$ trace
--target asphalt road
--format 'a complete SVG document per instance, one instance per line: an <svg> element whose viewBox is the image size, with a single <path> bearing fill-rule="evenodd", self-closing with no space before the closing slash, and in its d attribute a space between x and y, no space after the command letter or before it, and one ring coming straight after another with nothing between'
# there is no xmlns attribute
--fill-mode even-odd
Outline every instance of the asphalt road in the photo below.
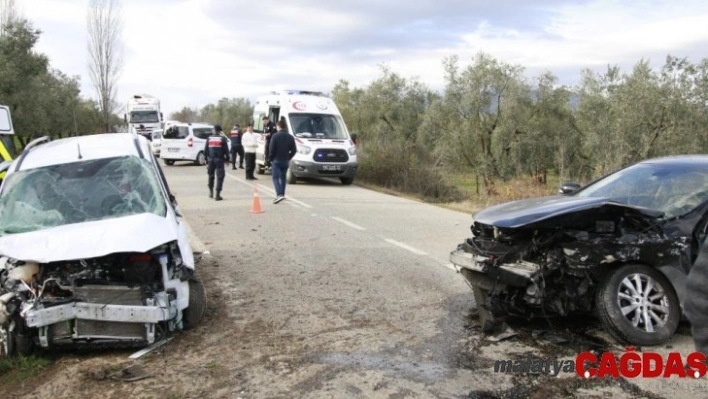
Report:
<svg viewBox="0 0 708 399"><path fill-rule="evenodd" d="M708 390L704 382L640 380L624 381L584 381L571 373L548 379L493 372L493 362L526 353L549 358L570 358L594 346L595 337L607 338L607 346L615 343L590 323L593 344L564 346L531 337L534 331L549 331L546 324L524 330L524 323L514 326L521 335L501 342L490 341L479 332L469 312L475 307L470 290L462 278L449 264L448 253L469 234L470 215L353 186L344 186L334 179L310 180L287 186L286 200L275 205L271 177L261 175L255 183L244 180L244 171L228 169L221 203L207 198L206 168L182 165L163 168L195 235L219 265L219 286L224 292L229 314L236 319L243 333L254 323L266 326L268 339L273 340L270 354L246 371L244 397L470 397L589 396L593 394L621 397L658 397L680 391L687 397L700 396ZM690 352L690 338L679 334L669 346L660 350ZM258 192L264 213L251 214L255 188ZM258 340L259 351L266 342Z"/></svg>

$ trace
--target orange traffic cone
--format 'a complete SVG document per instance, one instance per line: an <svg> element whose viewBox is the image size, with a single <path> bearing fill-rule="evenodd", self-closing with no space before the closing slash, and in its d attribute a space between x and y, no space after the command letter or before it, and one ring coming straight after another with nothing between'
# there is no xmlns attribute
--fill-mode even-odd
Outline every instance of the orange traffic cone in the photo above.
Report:
<svg viewBox="0 0 708 399"><path fill-rule="evenodd" d="M260 199L258 194L257 187L254 187L254 194L252 204L252 208L251 213L263 213L263 211L261 207Z"/></svg>

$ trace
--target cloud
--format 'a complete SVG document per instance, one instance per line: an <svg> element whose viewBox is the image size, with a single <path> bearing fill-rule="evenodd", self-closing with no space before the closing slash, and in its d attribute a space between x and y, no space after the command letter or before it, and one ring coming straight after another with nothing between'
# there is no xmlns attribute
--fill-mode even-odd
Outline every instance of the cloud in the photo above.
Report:
<svg viewBox="0 0 708 399"><path fill-rule="evenodd" d="M119 85L120 100L136 93L148 92L162 99L166 115L184 106L202 106L223 97L251 97L278 87L299 88L329 91L339 79L348 79L353 86L365 85L380 75L379 64L386 64L394 71L406 76L416 76L435 89L444 86L442 60L449 55L458 55L462 65L468 63L477 52L483 51L506 62L523 65L530 77L546 70L554 72L564 84L576 84L584 67L602 71L608 64L618 64L626 71L642 58L650 59L655 66L661 66L667 54L686 56L697 63L704 56L708 38L708 3L694 0L677 2L666 0L608 1L514 0L419 0L349 0L231 1L207 0L123 0L125 64ZM17 0L24 14L44 31L37 49L49 56L53 66L69 74L81 76L85 95L93 95L87 72L86 31L86 0Z"/></svg>

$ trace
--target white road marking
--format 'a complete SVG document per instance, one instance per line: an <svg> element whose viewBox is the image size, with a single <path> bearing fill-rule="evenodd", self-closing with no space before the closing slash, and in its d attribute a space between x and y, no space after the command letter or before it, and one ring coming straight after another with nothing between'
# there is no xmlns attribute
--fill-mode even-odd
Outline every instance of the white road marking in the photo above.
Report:
<svg viewBox="0 0 708 399"><path fill-rule="evenodd" d="M332 216L332 220L333 219L341 223L358 230L363 231L367 229L363 227L338 217Z"/></svg>
<svg viewBox="0 0 708 399"><path fill-rule="evenodd" d="M391 244L395 245L399 247L407 250L415 254L420 255L427 255L427 253L422 251L403 243L396 241L392 239L384 238L385 241Z"/></svg>

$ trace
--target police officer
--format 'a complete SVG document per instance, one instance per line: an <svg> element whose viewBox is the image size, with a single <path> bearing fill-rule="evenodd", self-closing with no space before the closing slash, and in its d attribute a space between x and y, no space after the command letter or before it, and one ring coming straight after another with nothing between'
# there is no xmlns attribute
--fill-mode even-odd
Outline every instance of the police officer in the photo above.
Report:
<svg viewBox="0 0 708 399"><path fill-rule="evenodd" d="M208 137L205 147L204 153L206 154L208 169L208 176L209 198L214 198L214 178L216 173L216 196L215 200L219 201L223 199L220 194L222 190L225 173L224 163L229 164L229 151L227 139L222 134L222 127L219 125L215 125L214 128L215 133Z"/></svg>

